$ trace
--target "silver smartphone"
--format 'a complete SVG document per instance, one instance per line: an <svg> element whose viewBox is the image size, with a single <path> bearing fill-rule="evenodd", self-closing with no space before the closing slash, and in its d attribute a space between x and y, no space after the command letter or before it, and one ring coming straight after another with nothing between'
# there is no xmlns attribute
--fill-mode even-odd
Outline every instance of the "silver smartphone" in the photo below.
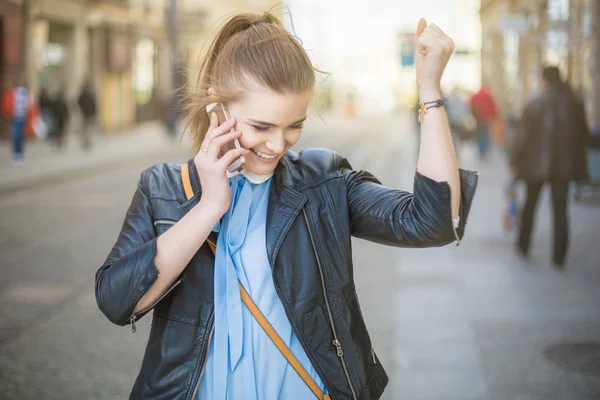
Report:
<svg viewBox="0 0 600 400"><path fill-rule="evenodd" d="M220 103L212 103L205 107L210 119L210 116L213 111L218 116L219 122L219 126L230 119L228 112L224 104ZM242 170L244 166L245 162L245 158L242 156L240 156L231 163L227 169L231 173ZM229 142L222 146L221 151L223 155L229 151L229 150L242 148L237 137L234 140ZM234 132L234 128L232 128L230 132Z"/></svg>

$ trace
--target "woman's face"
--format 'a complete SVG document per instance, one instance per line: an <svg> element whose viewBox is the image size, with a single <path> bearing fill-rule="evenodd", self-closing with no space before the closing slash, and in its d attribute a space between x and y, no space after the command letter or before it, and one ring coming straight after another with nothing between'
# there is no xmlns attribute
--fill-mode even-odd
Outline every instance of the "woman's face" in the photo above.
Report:
<svg viewBox="0 0 600 400"><path fill-rule="evenodd" d="M227 104L230 115L236 119L236 129L242 132L240 139L241 146L251 150L246 157L245 169L255 174L264 175L273 172L279 160L300 138L304 121L307 116L307 110L311 92L295 94L281 94L266 90L262 91L248 91L241 100L233 102Z"/></svg>

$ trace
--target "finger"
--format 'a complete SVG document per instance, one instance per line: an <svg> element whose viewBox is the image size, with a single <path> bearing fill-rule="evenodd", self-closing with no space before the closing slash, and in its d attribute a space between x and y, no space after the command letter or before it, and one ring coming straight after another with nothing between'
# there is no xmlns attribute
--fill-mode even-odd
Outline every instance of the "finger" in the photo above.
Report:
<svg viewBox="0 0 600 400"><path fill-rule="evenodd" d="M441 40L436 36L438 35L425 31L424 33L419 36L418 40L422 43L427 43L429 44L434 42L438 42Z"/></svg>
<svg viewBox="0 0 600 400"><path fill-rule="evenodd" d="M446 36L434 30L427 28L424 32L420 37L422 38L424 37L428 37L435 38L435 40L440 41L444 41L446 38Z"/></svg>
<svg viewBox="0 0 600 400"><path fill-rule="evenodd" d="M229 132L234 126L235 126L236 122L235 118L231 118L230 120L226 121L220 125L219 125L212 129L209 129L206 136L211 141L215 138Z"/></svg>
<svg viewBox="0 0 600 400"><path fill-rule="evenodd" d="M238 148L230 150L229 151L225 153L217 163L218 165L224 169L228 167L235 159L241 156L244 156L248 154L250 150L242 148Z"/></svg>
<svg viewBox="0 0 600 400"><path fill-rule="evenodd" d="M207 132L201 145L201 149L208 149L213 138L209 137L209 133L213 131L218 125L218 118L216 114L217 113L212 112L209 117L210 121L209 128Z"/></svg>
<svg viewBox="0 0 600 400"><path fill-rule="evenodd" d="M209 154L212 159L219 159L220 152L222 147L227 143L232 141L235 139L240 137L242 131L235 131L216 137L211 143L209 149Z"/></svg>
<svg viewBox="0 0 600 400"><path fill-rule="evenodd" d="M431 30L441 34L441 35L446 36L445 34L440 27L433 23L430 23L427 28Z"/></svg>
<svg viewBox="0 0 600 400"><path fill-rule="evenodd" d="M210 121L209 130L212 129L216 128L218 125L218 115L217 117L216 113L212 112L210 116Z"/></svg>
<svg viewBox="0 0 600 400"><path fill-rule="evenodd" d="M442 38L436 33L430 31L426 31L421 35L420 35L418 40L421 45L426 48L431 48L442 47L439 45L446 43L446 39Z"/></svg>
<svg viewBox="0 0 600 400"><path fill-rule="evenodd" d="M424 49L420 42L420 37L423 33L427 25L425 19L421 18L418 23L415 34L414 38L415 50L417 54L418 54L422 53Z"/></svg>
<svg viewBox="0 0 600 400"><path fill-rule="evenodd" d="M446 35L440 27L432 23L431 24L430 23L426 29L425 28L424 34L427 34L432 35L437 38L448 46L452 47L453 48L454 47L454 43L452 39L447 35Z"/></svg>
<svg viewBox="0 0 600 400"><path fill-rule="evenodd" d="M426 31L419 37L419 44L423 47L419 50L422 52L428 52L435 53L444 52L442 53L451 52L454 50L454 42L448 36L440 37L437 33L433 33Z"/></svg>
<svg viewBox="0 0 600 400"><path fill-rule="evenodd" d="M416 29L416 33L417 37L422 34L426 27L427 27L427 23L425 19L424 18L420 18Z"/></svg>
<svg viewBox="0 0 600 400"><path fill-rule="evenodd" d="M430 34L426 32L423 33L423 34L419 36L417 41L418 45L418 50L419 52L424 54L429 51L434 47L436 42L439 40Z"/></svg>

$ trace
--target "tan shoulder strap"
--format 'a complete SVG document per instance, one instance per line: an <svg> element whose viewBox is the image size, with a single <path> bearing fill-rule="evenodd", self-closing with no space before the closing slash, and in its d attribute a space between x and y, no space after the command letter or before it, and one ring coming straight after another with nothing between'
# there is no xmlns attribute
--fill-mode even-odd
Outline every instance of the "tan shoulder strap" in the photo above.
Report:
<svg viewBox="0 0 600 400"><path fill-rule="evenodd" d="M191 199L194 195L193 188L191 182L188 163L185 163L180 165L181 172L182 182L185 195L187 200ZM216 244L210 240L206 240L213 254L216 252Z"/></svg>
<svg viewBox="0 0 600 400"><path fill-rule="evenodd" d="M192 198L194 194L192 185L191 184L190 176L189 171L189 167L187 163L185 163L181 165L181 173L183 186L186 197L188 200Z"/></svg>
<svg viewBox="0 0 600 400"><path fill-rule="evenodd" d="M241 298L246 306L263 329L292 367L299 375L319 400L330 400L330 396L322 392L319 387L304 368L279 336L247 292L242 285L238 282ZM181 165L181 173L183 186L186 197L189 201L194 195L190 179L189 168L187 163ZM212 241L208 240L207 241L214 255L216 251L216 245Z"/></svg>
<svg viewBox="0 0 600 400"><path fill-rule="evenodd" d="M316 383L293 354L274 329L263 314L242 285L238 282L241 297L244 303L265 332L289 363L319 400L330 400L329 394L324 394Z"/></svg>

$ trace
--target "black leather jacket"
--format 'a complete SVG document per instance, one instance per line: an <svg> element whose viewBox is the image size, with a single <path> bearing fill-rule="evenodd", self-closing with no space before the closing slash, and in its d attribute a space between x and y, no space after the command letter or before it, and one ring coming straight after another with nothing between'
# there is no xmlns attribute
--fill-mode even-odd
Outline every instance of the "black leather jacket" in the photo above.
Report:
<svg viewBox="0 0 600 400"><path fill-rule="evenodd" d="M333 399L378 399L389 380L372 347L355 291L351 250L351 235L387 245L407 247L429 247L449 244L462 236L478 178L477 173L461 171L461 195L460 227L455 230L452 222L449 184L436 182L417 173L414 182L414 194L384 187L370 173L352 170L348 162L332 151L312 148L298 154L289 152L277 166L269 194L266 239L268 257L272 268L275 287L293 329L315 369ZM169 292L155 304L151 331L141 369L131 394L131 399L193 400L201 378L213 327L213 278L214 256L206 243L199 250ZM132 316L135 305L153 283L159 273L154 263L157 238L199 202L201 191L194 161L188 161L195 196L189 200L185 200L179 165L161 164L144 171L117 241L104 264L96 273L96 298L101 311L115 324L125 325L142 317L144 313ZM386 266L377 266L379 273L386 273Z"/></svg>

